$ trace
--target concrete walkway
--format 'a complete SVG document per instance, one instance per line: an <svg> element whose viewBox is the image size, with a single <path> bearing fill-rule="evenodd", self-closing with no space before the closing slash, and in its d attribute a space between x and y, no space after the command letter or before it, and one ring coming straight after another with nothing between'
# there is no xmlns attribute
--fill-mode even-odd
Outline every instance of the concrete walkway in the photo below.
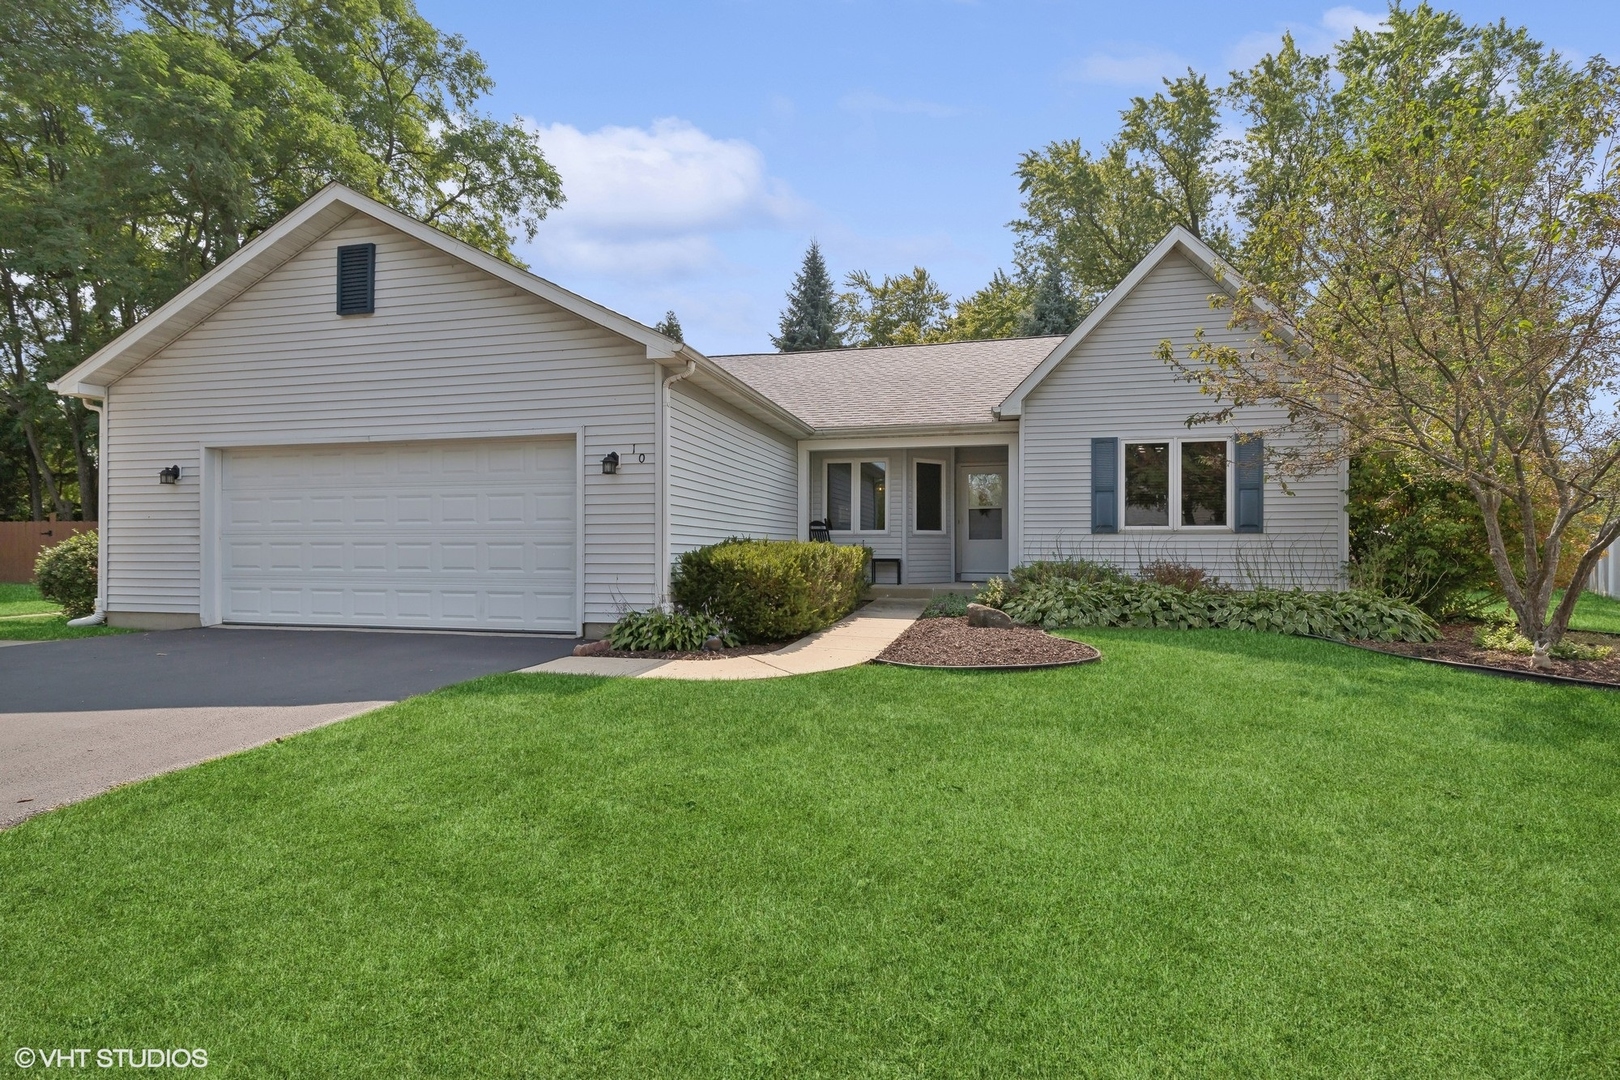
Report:
<svg viewBox="0 0 1620 1080"><path fill-rule="evenodd" d="M774 652L709 660L662 660L602 657L565 657L522 670L526 672L696 680L733 680L770 678L826 671L859 665L875 658L919 617L926 603L918 599L881 599L868 604L826 630L807 637Z"/></svg>

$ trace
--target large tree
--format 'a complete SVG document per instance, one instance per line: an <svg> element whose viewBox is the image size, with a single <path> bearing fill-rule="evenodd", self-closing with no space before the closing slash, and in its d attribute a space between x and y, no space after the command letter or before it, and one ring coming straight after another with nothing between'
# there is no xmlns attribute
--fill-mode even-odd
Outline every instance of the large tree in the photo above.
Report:
<svg viewBox="0 0 1620 1080"><path fill-rule="evenodd" d="M947 339L946 330L951 310L949 295L925 269L918 266L910 274L885 276L879 281L864 271L852 272L846 279L846 292L839 297L844 323L844 337L850 344L863 347L914 344Z"/></svg>
<svg viewBox="0 0 1620 1080"><path fill-rule="evenodd" d="M94 418L80 403L58 401L44 385L175 294L329 181L339 180L508 260L516 232L532 237L539 221L561 198L560 181L526 126L481 115L475 106L491 85L481 60L458 38L437 32L407 0L340 0L316 6L299 0L148 0L128 8L96 0L18 0L0 9L0 398L16 423L40 500L64 515L95 508Z"/></svg>
<svg viewBox="0 0 1620 1080"><path fill-rule="evenodd" d="M1574 67L1506 23L1475 27L1425 6L1391 9L1384 29L1357 32L1337 50L1337 90L1311 72L1267 86L1299 95L1286 114L1300 119L1301 176L1254 224L1258 274L1234 301L1233 320L1258 331L1260 345L1246 350L1199 343L1176 361L1223 404L1211 416L1254 402L1280 403L1292 419L1287 430L1306 436L1267 458L1285 476L1366 451L1394 451L1469 490L1481 515L1497 580L1541 668L1564 633L1580 589L1604 548L1620 536L1620 421L1613 402L1620 389L1620 72L1600 58ZM1566 546L1578 533L1573 573L1559 574ZM1551 603L1559 577L1573 581L1560 604Z"/></svg>
<svg viewBox="0 0 1620 1080"><path fill-rule="evenodd" d="M1165 81L1165 89L1149 98L1137 97L1123 113L1120 133L1094 156L1076 140L1062 140L1023 155L1016 170L1023 199L1023 216L1010 224L1017 235L1016 258L1022 274L1033 280L1049 265L1057 266L1085 310L1116 286L1173 225L1181 225L1223 251L1229 246L1229 237L1217 219L1224 183L1218 166L1226 150L1219 136L1219 99L1203 76L1190 71L1184 77Z"/></svg>
<svg viewBox="0 0 1620 1080"><path fill-rule="evenodd" d="M792 352L840 348L844 346L839 326L838 298L818 244L813 239L804 256L801 267L787 296L788 305L780 315L779 332L770 339L780 352Z"/></svg>

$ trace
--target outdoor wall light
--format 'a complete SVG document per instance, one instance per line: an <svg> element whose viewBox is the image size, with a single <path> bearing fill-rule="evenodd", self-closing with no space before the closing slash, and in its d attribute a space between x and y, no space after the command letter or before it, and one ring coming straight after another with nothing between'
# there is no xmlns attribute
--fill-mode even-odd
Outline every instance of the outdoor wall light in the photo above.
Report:
<svg viewBox="0 0 1620 1080"><path fill-rule="evenodd" d="M616 451L612 451L601 459L602 473L605 475L612 475L617 473L620 461L620 457Z"/></svg>
<svg viewBox="0 0 1620 1080"><path fill-rule="evenodd" d="M165 484L172 485L177 483L181 475L181 468L176 465L162 469L159 474L160 483Z"/></svg>

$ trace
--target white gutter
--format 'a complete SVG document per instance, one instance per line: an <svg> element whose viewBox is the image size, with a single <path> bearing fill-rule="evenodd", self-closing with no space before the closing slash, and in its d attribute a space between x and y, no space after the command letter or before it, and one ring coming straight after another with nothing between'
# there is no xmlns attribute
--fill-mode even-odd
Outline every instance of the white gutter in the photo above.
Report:
<svg viewBox="0 0 1620 1080"><path fill-rule="evenodd" d="M98 415L97 503L96 512L98 539L98 571L97 596L93 613L67 622L68 627L84 627L100 625L106 622L106 541L104 516L102 509L105 499L106 471L104 467L105 457L106 424L103 404L97 404L88 398L81 398L85 407Z"/></svg>
<svg viewBox="0 0 1620 1080"><path fill-rule="evenodd" d="M662 380L660 408L660 445L658 451L659 520L657 588L656 602L663 608L669 605L671 538L669 464L669 448L671 440L671 401L673 384L694 374L697 368L696 360L688 358L684 369L675 372Z"/></svg>

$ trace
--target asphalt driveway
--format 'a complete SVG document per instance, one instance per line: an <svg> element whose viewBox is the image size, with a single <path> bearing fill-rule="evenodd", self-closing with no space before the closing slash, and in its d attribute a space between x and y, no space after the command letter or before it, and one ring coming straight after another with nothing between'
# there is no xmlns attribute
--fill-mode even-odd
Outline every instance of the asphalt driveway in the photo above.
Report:
<svg viewBox="0 0 1620 1080"><path fill-rule="evenodd" d="M212 628L124 635L0 647L0 829L32 815L140 779L261 744L469 678L536 665L570 653L574 640L520 636Z"/></svg>

